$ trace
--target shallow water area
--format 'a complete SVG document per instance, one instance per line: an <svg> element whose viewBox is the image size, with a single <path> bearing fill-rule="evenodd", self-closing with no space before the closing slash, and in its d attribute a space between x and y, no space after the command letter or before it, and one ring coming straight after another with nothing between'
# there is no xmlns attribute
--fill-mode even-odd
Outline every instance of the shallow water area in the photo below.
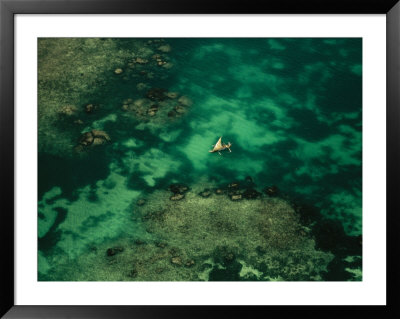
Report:
<svg viewBox="0 0 400 319"><path fill-rule="evenodd" d="M111 39L91 38L39 39L38 95L39 115L38 279L45 281L242 281L295 281L362 280L362 90L362 39L221 38ZM220 137L223 145L232 145L219 152L210 153Z"/></svg>

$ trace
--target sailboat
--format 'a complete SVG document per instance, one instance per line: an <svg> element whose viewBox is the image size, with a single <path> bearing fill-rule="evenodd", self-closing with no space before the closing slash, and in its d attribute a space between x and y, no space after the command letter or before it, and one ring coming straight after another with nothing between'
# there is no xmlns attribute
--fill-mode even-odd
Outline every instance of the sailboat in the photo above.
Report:
<svg viewBox="0 0 400 319"><path fill-rule="evenodd" d="M226 144L222 143L222 135L214 146L213 144L213 149L209 151L210 153L217 152L220 154L218 155L223 155L219 152L227 149L231 152L231 149L230 148L232 144L229 142Z"/></svg>

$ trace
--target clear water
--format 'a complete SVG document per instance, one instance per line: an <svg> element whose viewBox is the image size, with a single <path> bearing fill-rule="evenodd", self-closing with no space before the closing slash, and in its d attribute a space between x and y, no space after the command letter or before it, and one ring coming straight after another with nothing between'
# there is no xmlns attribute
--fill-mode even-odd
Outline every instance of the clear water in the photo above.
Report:
<svg viewBox="0 0 400 319"><path fill-rule="evenodd" d="M362 186L362 39L211 38L189 39L39 39L39 121L38 280L140 280L145 281L234 280L361 280ZM134 101L145 98L150 88L162 88L169 92L178 92L178 97L144 102L145 113L153 105L159 106L155 115L136 115ZM79 146L80 135L93 129L106 132L111 140L98 137L99 145ZM169 200L173 193L168 188L173 183L185 184L190 188L179 201ZM224 143L232 142L231 152L209 153L220 136ZM243 194L247 188L262 194L250 200ZM279 189L277 195L264 190L274 185ZM93 112L84 112L87 104L97 105ZM169 64L160 67L154 53ZM206 198L198 194L208 188L212 194ZM183 112L167 115L176 105ZM147 59L146 63L135 62L137 57ZM137 205L139 199L145 199L145 205ZM215 195L216 188L227 193ZM239 187L226 185L239 181ZM235 201L234 194L243 198Z"/></svg>

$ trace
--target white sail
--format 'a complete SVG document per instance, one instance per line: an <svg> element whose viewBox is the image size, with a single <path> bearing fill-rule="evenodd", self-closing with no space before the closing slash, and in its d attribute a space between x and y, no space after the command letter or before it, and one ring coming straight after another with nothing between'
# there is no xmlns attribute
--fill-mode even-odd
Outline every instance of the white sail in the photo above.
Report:
<svg viewBox="0 0 400 319"><path fill-rule="evenodd" d="M218 150L222 149L222 144L221 140L222 138L221 136L215 145L213 149L214 150Z"/></svg>

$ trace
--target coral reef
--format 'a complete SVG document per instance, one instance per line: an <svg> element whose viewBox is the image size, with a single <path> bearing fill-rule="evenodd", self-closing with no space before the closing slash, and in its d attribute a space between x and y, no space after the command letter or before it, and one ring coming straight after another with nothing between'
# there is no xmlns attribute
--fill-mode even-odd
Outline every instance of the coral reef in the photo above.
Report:
<svg viewBox="0 0 400 319"><path fill-rule="evenodd" d="M90 128L94 122L103 117L115 114L115 105L117 100L123 100L122 95L128 87L135 88L132 92L133 99L124 99L122 110L135 115L134 119L146 122L151 119L155 122L168 124L171 120L183 115L191 104L190 99L183 97L173 103L172 100L179 97L178 92L168 92L164 88L152 87L151 83L168 77L168 70L173 64L167 54L172 50L171 46L163 40L151 40L151 42L139 39L132 40L91 38L90 39L80 38L65 39L59 38L43 38L39 40L38 53L39 64L38 85L39 151L66 156L75 156L73 152L76 136L82 132L79 126L83 124ZM155 50L162 54L154 54ZM140 92L146 90L145 95Z"/></svg>
<svg viewBox="0 0 400 319"><path fill-rule="evenodd" d="M257 198L243 198L239 201L232 201L230 193L231 189L240 190L239 185L245 185L247 180L242 182L235 181L219 188L213 183L203 181L189 186L181 183L174 183L164 190L158 190L132 203L131 219L134 225L141 224L143 231L141 235L128 232L119 238L88 247L90 253L80 256L74 269L70 268L64 263L59 263L46 275L49 280L117 280L152 281L256 281L306 281L329 280L330 268L337 272L338 263L331 252L318 249L311 229L300 223L300 215L287 200L277 197L270 197L257 192ZM224 193L220 196L211 190L223 189ZM351 278L350 272L345 275ZM341 274L346 270L342 267ZM347 263L349 267L355 264Z"/></svg>
<svg viewBox="0 0 400 319"><path fill-rule="evenodd" d="M209 191L206 196L198 196L204 192L204 183L197 185L191 185L190 190L186 185L174 184L169 187L174 196L182 196L177 200L170 201L172 195L166 190L158 190L146 198L146 204L133 209L132 219L142 221L146 231L153 236L153 243L137 246L120 262L128 262L132 268L128 273L134 272L135 276L128 277L132 280L219 280L322 280L322 276L333 257L331 253L316 250L314 239L310 235L310 230L300 224L298 215L287 201L277 197L258 196L249 200L232 201L229 195L218 196ZM237 187L239 182L228 184L227 188ZM255 270L242 272L243 267ZM211 268L207 267L211 260ZM259 273L256 277L253 272Z"/></svg>

